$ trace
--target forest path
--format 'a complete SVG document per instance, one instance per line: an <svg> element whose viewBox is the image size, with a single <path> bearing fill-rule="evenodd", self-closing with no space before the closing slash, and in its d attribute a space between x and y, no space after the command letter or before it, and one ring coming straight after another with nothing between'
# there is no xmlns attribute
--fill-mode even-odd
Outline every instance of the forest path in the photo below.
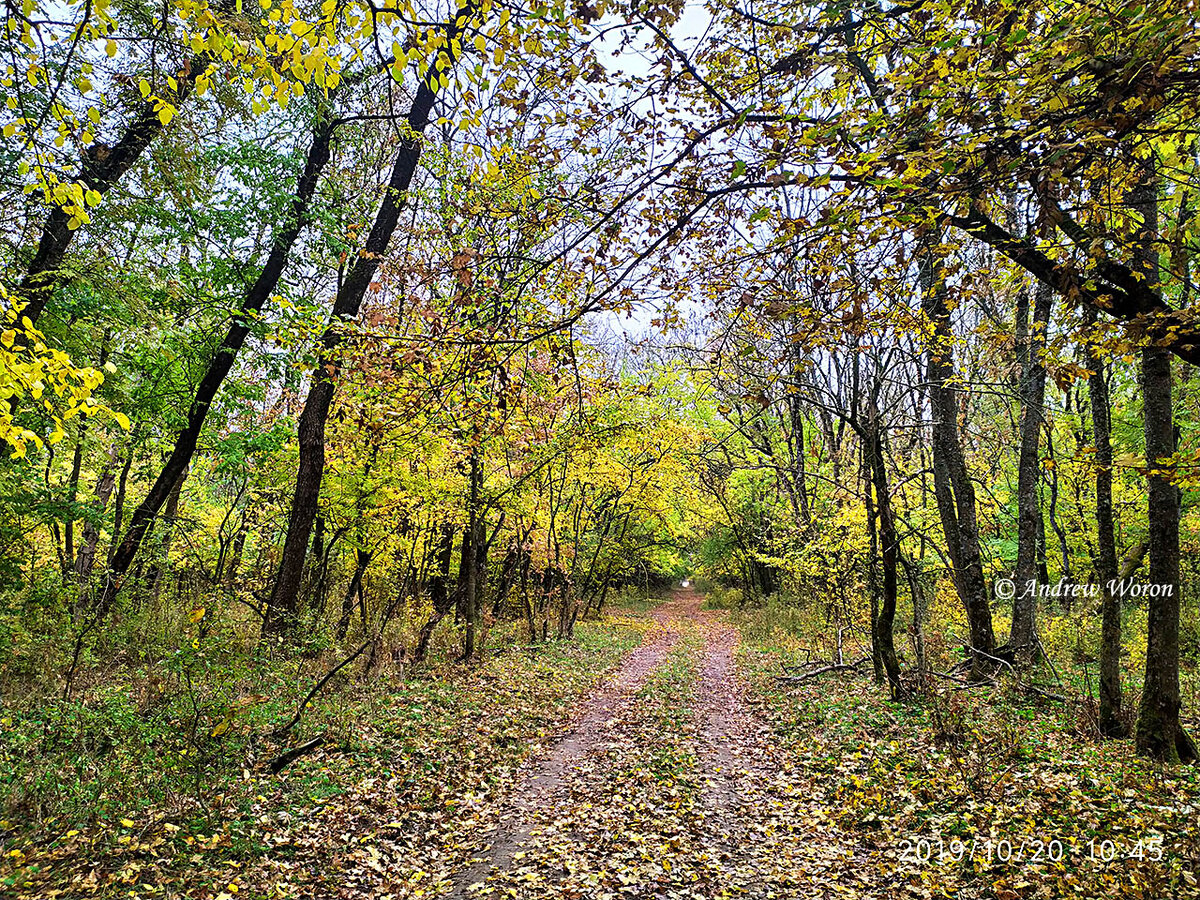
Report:
<svg viewBox="0 0 1200 900"><path fill-rule="evenodd" d="M702 610L700 593L680 588L651 613L656 625L639 648L628 655L615 676L588 701L573 728L542 756L523 765L513 790L489 828L486 846L454 880L451 900L479 897L560 898L854 897L862 881L852 848L843 845L811 807L811 794L794 764L745 705L733 658L739 636L724 613Z"/></svg>

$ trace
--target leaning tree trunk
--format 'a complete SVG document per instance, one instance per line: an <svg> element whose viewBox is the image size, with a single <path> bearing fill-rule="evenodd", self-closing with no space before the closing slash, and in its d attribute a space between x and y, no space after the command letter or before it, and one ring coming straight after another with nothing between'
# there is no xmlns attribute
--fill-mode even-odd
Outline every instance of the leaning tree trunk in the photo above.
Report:
<svg viewBox="0 0 1200 900"><path fill-rule="evenodd" d="M1143 689L1135 735L1139 754L1171 762L1196 759L1196 748L1180 723L1179 651L1180 573L1180 492L1170 479L1171 470L1162 462L1175 454L1171 356L1166 350L1148 345L1142 352L1142 378L1148 490L1149 560L1148 638ZM1131 195L1131 207L1143 217L1138 242L1138 265L1147 284L1157 289L1157 181L1151 165Z"/></svg>
<svg viewBox="0 0 1200 900"><path fill-rule="evenodd" d="M344 639L347 633L356 601L360 604L363 602L363 580L366 570L372 559L372 552L360 548L356 550L355 565L352 578L343 598L340 615L335 631L338 640Z"/></svg>
<svg viewBox="0 0 1200 900"><path fill-rule="evenodd" d="M412 135L404 138L394 162L386 192L362 251L338 291L329 323L321 339L319 361L299 420L299 461L286 538L278 574L265 611L263 630L268 633L284 631L294 626L297 616L297 603L313 521L316 514L325 463L325 427L332 404L337 369L336 352L345 323L357 316L368 287L388 249L421 154L420 136L429 121L440 80L461 53L460 36L474 14L473 6L462 7L455 18L446 24L447 49L440 52L423 77L407 117L407 126Z"/></svg>
<svg viewBox="0 0 1200 900"><path fill-rule="evenodd" d="M86 148L76 180L102 196L108 193L137 162L149 146L166 127L153 102L145 102L127 126L116 144L111 147L98 143ZM27 303L22 314L35 324L61 279L61 266L77 230L70 227L71 215L55 204L44 223L38 246L18 289L19 296ZM181 104L192 91L196 80L209 67L209 58L206 53L185 60L181 68L175 72L174 104Z"/></svg>
<svg viewBox="0 0 1200 900"><path fill-rule="evenodd" d="M289 219L275 235L264 267L244 297L240 311L235 317L199 385L188 413L186 426L176 439L174 448L143 501L132 514L128 527L111 556L99 605L101 615L111 606L151 524L194 455L208 412L249 333L251 323L276 289L292 247L310 217L312 200L321 174L329 159L334 127L332 116L325 109L315 124L313 138L292 202Z"/></svg>
<svg viewBox="0 0 1200 900"><path fill-rule="evenodd" d="M1033 319L1024 353L1024 365L1021 380L1021 405L1020 446L1018 468L1018 550L1014 578L1016 589L1013 600L1013 614L1009 645L1017 660L1027 667L1034 659L1036 644L1036 609L1038 573L1038 543L1041 514L1038 487L1040 479L1040 431L1042 427L1046 372L1044 354L1053 294L1049 287L1039 282L1036 287Z"/></svg>
<svg viewBox="0 0 1200 900"><path fill-rule="evenodd" d="M981 678L991 669L995 643L987 586L982 567L982 553L979 541L975 493L967 468L958 428L958 407L954 386L953 342L946 285L932 247L927 245L922 251L920 263L923 294L922 307L933 328L932 341L927 353L927 388L933 421L932 464L935 495L957 591L967 614L971 645L969 649L972 677Z"/></svg>

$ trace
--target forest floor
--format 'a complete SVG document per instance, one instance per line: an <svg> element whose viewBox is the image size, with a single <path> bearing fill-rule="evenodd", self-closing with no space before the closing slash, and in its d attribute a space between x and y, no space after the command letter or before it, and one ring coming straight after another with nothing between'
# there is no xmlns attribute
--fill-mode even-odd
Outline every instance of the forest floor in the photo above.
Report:
<svg viewBox="0 0 1200 900"><path fill-rule="evenodd" d="M698 592L677 589L662 604L581 627L577 641L497 652L484 664L410 677L351 717L352 740L333 741L276 777L250 762L212 798L205 817L160 804L67 827L69 820L5 842L0 885L19 897L360 898L716 900L720 898L891 898L1196 897L1196 770L1157 768L1133 758L1127 742L1098 742L1080 735L1064 710L969 691L932 696L918 703L893 703L867 678L847 672L790 684L776 678L795 657L795 639L749 614L704 609ZM1097 841L1112 841L1112 858L1096 859Z"/></svg>

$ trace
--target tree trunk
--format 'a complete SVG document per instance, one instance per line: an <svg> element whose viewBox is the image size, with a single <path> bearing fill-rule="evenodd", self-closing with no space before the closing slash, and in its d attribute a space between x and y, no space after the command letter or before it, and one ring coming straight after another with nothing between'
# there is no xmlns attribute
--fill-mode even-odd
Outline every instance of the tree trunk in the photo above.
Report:
<svg viewBox="0 0 1200 900"><path fill-rule="evenodd" d="M264 614L264 632L284 631L295 625L299 590L323 476L325 428L334 394L337 365L335 351L340 343L343 324L357 316L366 292L387 250L396 227L421 154L420 136L429 121L440 76L449 70L444 58L448 54L452 65L457 59L460 36L475 11L467 5L445 27L447 46L423 77L407 117L407 125L413 136L405 138L394 162L386 192L362 251L338 291L329 322L321 340L318 362L299 422L299 462L284 548L278 574Z"/></svg>
<svg viewBox="0 0 1200 900"><path fill-rule="evenodd" d="M529 574L532 561L532 555L527 547L522 547L521 576L521 589L528 630L531 643L536 643L539 638L533 601L529 589Z"/></svg>
<svg viewBox="0 0 1200 900"><path fill-rule="evenodd" d="M1172 456L1175 450L1172 402L1171 357L1167 351L1151 347L1142 351L1146 453L1148 469L1149 564L1148 637L1143 690L1136 727L1136 743L1139 754L1170 762L1195 759L1195 749L1180 723L1179 656L1179 531L1180 505L1178 489L1170 482L1170 472L1159 465L1159 460Z"/></svg>
<svg viewBox="0 0 1200 900"><path fill-rule="evenodd" d="M233 539L229 562L223 577L223 583L226 590L231 591L236 590L237 578L249 529L249 524L244 518Z"/></svg>
<svg viewBox="0 0 1200 900"><path fill-rule="evenodd" d="M165 127L153 102L146 102L126 127L119 141L111 147L98 143L86 148L76 180L103 196L129 171ZM61 279L61 266L71 242L78 230L69 228L71 216L56 204L47 216L37 248L18 290L19 295L27 302L22 314L35 325ZM177 86L174 99L175 106L182 103L190 93L197 78L207 69L210 62L206 53L185 60L181 69L173 73Z"/></svg>
<svg viewBox="0 0 1200 900"><path fill-rule="evenodd" d="M880 601L880 587L877 567L879 540L878 518L873 493L873 466L871 456L873 449L870 445L869 431L865 429L862 438L862 469L864 498L867 521L867 531L869 543L867 561L867 589L870 605L870 634L872 653L873 676L876 684L883 684L886 679L879 633Z"/></svg>
<svg viewBox="0 0 1200 900"><path fill-rule="evenodd" d="M429 645L433 633L437 626L450 611L454 603L449 590L449 578L453 555L455 528L449 524L441 526L436 556L438 568L435 575L430 579L428 588L434 613L421 629L414 655L414 662L422 662L427 658Z"/></svg>
<svg viewBox="0 0 1200 900"><path fill-rule="evenodd" d="M106 556L106 567L110 562L117 548L117 542L120 534L123 521L128 482L134 456L134 445L132 439L127 447L125 461L118 479L114 503L113 524L112 534L109 547Z"/></svg>
<svg viewBox="0 0 1200 900"><path fill-rule="evenodd" d="M1171 357L1167 351L1149 345L1142 352L1142 379L1148 489L1149 557L1148 639L1143 690L1135 732L1137 751L1142 755L1170 762L1195 760L1197 750L1180 723L1179 654L1180 568L1180 492L1170 479L1171 471L1160 462L1175 453ZM1157 179L1150 169L1131 194L1131 207L1143 217L1138 242L1138 265L1149 287L1157 289Z"/></svg>
<svg viewBox="0 0 1200 900"><path fill-rule="evenodd" d="M362 583L365 572L373 556L369 551L358 549L356 553L356 562L351 581L343 598L340 617L336 627L336 636L338 640L344 639L348 630L356 599L362 603Z"/></svg>
<svg viewBox="0 0 1200 900"><path fill-rule="evenodd" d="M167 566L169 554L173 543L181 493L189 471L185 468L178 478L166 503L160 529L161 533L161 545L157 554L150 567L149 582L149 593L152 600L157 600L160 593L163 570Z"/></svg>
<svg viewBox="0 0 1200 900"><path fill-rule="evenodd" d="M996 648L986 581L983 572L974 489L967 469L958 429L958 408L954 386L953 343L946 286L932 247L923 248L920 263L923 295L922 307L933 328L933 341L927 353L927 388L933 420L932 463L936 501L946 540L956 588L968 618L971 645L969 649L973 678L983 677L993 665L988 658Z"/></svg>
<svg viewBox="0 0 1200 900"><path fill-rule="evenodd" d="M67 486L66 503L66 516L64 524L64 550L61 561L64 578L72 571L76 555L74 541L75 504L78 497L78 488L81 470L83 452L87 431L86 419L81 418L72 458L72 464Z"/></svg>
<svg viewBox="0 0 1200 900"><path fill-rule="evenodd" d="M879 546L883 577L880 607L875 632L879 647L879 654L887 679L892 700L902 699L904 692L900 677L900 669L894 645L894 624L897 605L899 539L896 532L891 504L885 460L883 435L878 413L873 399L866 425L866 437L879 526Z"/></svg>
<svg viewBox="0 0 1200 900"><path fill-rule="evenodd" d="M482 470L479 447L472 447L470 458L468 507L468 524L463 543L459 577L459 600L462 616L465 622L463 657L466 661L475 658L478 650L478 640L481 623L484 566L482 564L486 559L486 529L483 516L481 495L482 483Z"/></svg>
<svg viewBox="0 0 1200 900"><path fill-rule="evenodd" d="M1102 734L1111 737L1125 737L1128 731L1121 717L1122 699L1120 664L1122 623L1120 595L1109 587L1118 575L1112 495L1112 457L1110 403L1105 363L1090 342L1087 347L1087 364L1092 373L1088 381L1096 466L1095 475L1097 543L1096 572L1100 587L1102 610L1102 630L1100 655L1099 724ZM1095 323L1095 313L1089 315L1089 324Z"/></svg>
<svg viewBox="0 0 1200 900"><path fill-rule="evenodd" d="M81 591L85 590L93 569L100 536L100 520L106 509L114 488L116 478L115 467L118 457L116 446L111 447L108 461L97 483L95 496L89 516L85 521L82 532L82 543L74 563L73 570Z"/></svg>
<svg viewBox="0 0 1200 900"><path fill-rule="evenodd" d="M188 413L187 425L177 438L174 448L143 501L131 516L129 526L111 557L100 602L101 613L107 610L115 599L150 525L194 455L198 440L210 408L250 331L250 323L276 289L291 249L310 215L310 207L321 173L329 159L334 127L333 119L326 110L315 123L312 143L292 201L289 220L283 224L273 239L266 263L244 298L240 311L235 317L200 383Z"/></svg>
<svg viewBox="0 0 1200 900"><path fill-rule="evenodd" d="M1044 355L1053 294L1049 287L1039 282L1036 286L1033 318L1024 352L1024 366L1021 379L1021 413L1018 473L1018 548L1014 578L1016 589L1013 599L1013 614L1009 645L1021 666L1029 666L1035 657L1036 643L1036 610L1038 575L1038 539L1041 514L1039 489L1040 477L1040 436L1043 419L1046 373Z"/></svg>
<svg viewBox="0 0 1200 900"><path fill-rule="evenodd" d="M325 518L321 515L317 515L314 526L311 554L314 559L321 560L324 555Z"/></svg>

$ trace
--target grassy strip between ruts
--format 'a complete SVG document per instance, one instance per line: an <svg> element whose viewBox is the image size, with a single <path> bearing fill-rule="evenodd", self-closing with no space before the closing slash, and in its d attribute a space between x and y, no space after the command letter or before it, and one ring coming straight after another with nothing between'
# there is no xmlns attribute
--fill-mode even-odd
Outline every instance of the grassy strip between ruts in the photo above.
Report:
<svg viewBox="0 0 1200 900"><path fill-rule="evenodd" d="M790 686L776 681L782 665L800 662L783 648L797 644L755 620L765 613L747 611L734 615L744 634L739 660L751 703L768 719L781 743L789 747L813 784L813 800L870 851L874 862L894 886L894 896L980 898L1126 897L1152 899L1200 896L1195 876L1200 850L1195 818L1200 779L1194 767L1165 768L1136 758L1130 741L1102 741L1083 734L1077 709L1001 688L950 689L958 685L936 685L933 693L917 702L893 703L869 678L831 674Z"/></svg>
<svg viewBox="0 0 1200 900"><path fill-rule="evenodd" d="M534 649L508 648L478 667L442 666L386 686L378 682L360 690L351 685L333 686L306 716L302 737L324 731L332 736L326 745L276 777L263 772L248 740L230 746L247 755L230 765L211 767L191 802L174 795L168 809L153 793L120 797L120 811L87 820L48 818L38 822L7 822L0 885L18 897L97 896L279 896L320 894L331 877L340 889L372 871L370 854L358 864L362 837L382 832L394 856L432 855L432 866L410 859L411 888L433 891L444 879L461 823L505 785L516 765L569 716L574 703L642 637L648 622L619 616L578 626L576 641L551 643ZM153 752L121 757L140 769L126 773L129 785L155 782ZM3 751L19 779L22 765L11 743ZM261 729L263 722L237 721L228 731Z"/></svg>

